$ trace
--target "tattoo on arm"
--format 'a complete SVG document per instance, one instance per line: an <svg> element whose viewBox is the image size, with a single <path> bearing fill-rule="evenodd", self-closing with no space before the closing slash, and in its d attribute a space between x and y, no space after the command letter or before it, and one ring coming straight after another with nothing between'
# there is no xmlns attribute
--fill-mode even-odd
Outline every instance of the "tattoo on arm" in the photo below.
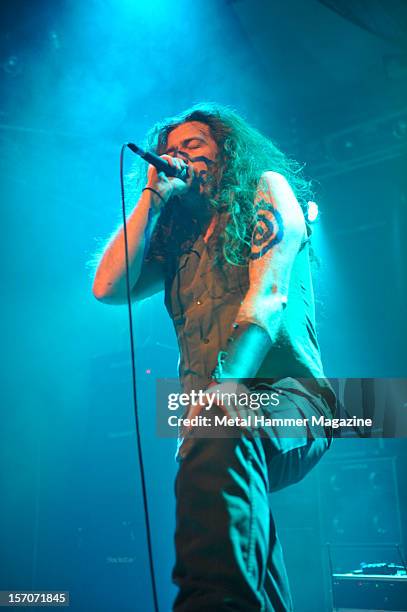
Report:
<svg viewBox="0 0 407 612"><path fill-rule="evenodd" d="M284 227L282 217L278 210L268 203L263 200L259 202L259 208L257 214L257 218L252 237L252 247L250 257L253 260L258 259L265 255L269 250L282 241L284 234Z"/></svg>

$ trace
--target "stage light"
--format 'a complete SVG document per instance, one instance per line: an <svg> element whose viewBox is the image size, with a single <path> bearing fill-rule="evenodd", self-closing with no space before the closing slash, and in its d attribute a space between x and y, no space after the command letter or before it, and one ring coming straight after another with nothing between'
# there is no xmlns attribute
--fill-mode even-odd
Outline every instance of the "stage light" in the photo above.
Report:
<svg viewBox="0 0 407 612"><path fill-rule="evenodd" d="M313 201L309 201L308 203L307 218L310 223L312 223L316 221L319 213L319 211L317 203Z"/></svg>
<svg viewBox="0 0 407 612"><path fill-rule="evenodd" d="M23 67L21 62L18 56L14 55L8 56L2 64L3 71L12 76L16 76L22 72Z"/></svg>

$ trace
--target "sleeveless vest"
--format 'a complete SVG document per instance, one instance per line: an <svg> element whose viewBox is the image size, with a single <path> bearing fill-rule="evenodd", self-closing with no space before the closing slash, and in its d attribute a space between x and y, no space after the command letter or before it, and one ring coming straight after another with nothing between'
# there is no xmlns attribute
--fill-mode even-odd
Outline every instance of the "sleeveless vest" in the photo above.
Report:
<svg viewBox="0 0 407 612"><path fill-rule="evenodd" d="M208 241L204 242L204 232L199 233L183 248L177 248L171 257L166 256L165 305L173 323L179 347L178 369L180 381L184 391L205 389L211 380L211 374L216 366L219 350L225 350L236 315L249 287L248 264L244 266L235 266L222 259L222 266L217 265L216 260L220 252L220 237L228 218L228 213L219 213L215 229ZM305 240L296 255L291 274L287 305L283 313L278 337L263 362L256 376L256 381L266 380L274 382L287 377L299 378L313 392L324 396L330 407L330 412L334 411L335 397L329 382L325 379L315 327L314 299L310 267L309 240Z"/></svg>

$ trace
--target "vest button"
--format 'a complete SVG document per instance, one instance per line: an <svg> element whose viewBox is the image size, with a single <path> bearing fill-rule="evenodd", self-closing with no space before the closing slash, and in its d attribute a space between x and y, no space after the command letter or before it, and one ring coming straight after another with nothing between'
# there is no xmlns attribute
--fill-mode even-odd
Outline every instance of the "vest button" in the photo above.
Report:
<svg viewBox="0 0 407 612"><path fill-rule="evenodd" d="M201 305L202 304L201 300L198 300L197 299L196 304Z"/></svg>
<svg viewBox="0 0 407 612"><path fill-rule="evenodd" d="M207 344L211 341L207 338L205 338L202 340L204 344Z"/></svg>

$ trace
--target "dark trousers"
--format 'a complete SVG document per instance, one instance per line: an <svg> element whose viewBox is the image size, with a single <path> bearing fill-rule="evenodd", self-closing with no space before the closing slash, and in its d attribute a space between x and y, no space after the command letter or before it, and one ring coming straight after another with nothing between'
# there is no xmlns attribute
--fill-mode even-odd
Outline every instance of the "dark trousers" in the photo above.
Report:
<svg viewBox="0 0 407 612"><path fill-rule="evenodd" d="M285 612L292 610L291 596L281 548L269 504L268 493L300 481L318 461L330 445L331 439L320 429L305 428L302 435L282 438L275 429L269 429L264 437L255 436L236 430L235 435L224 437L196 437L186 455L180 462L175 484L176 503L175 562L172 579L179 589L173 608L175 612L250 611ZM283 391L278 409L272 413L272 417L308 418L326 413L326 403L321 397L287 388ZM222 409L216 408L220 416Z"/></svg>

